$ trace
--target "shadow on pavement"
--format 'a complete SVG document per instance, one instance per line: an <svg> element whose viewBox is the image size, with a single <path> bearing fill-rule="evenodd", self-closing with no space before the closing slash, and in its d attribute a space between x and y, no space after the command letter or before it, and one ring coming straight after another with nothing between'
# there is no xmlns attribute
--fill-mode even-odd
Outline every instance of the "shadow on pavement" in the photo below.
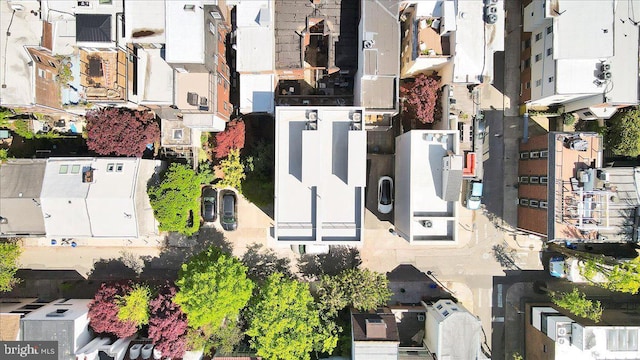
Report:
<svg viewBox="0 0 640 360"><path fill-rule="evenodd" d="M247 247L246 252L241 259L243 264L248 267L248 277L258 283L262 283L267 278L274 273L279 272L290 278L295 278L290 269L290 260L287 258L280 258L272 249L264 248L262 244L255 243Z"/></svg>
<svg viewBox="0 0 640 360"><path fill-rule="evenodd" d="M312 255L308 254L302 255L298 261L298 270L302 277L312 281L323 275L328 275L333 276L338 274L345 270L357 268L362 263L358 249L344 246L336 246L331 248L330 252L327 254Z"/></svg>

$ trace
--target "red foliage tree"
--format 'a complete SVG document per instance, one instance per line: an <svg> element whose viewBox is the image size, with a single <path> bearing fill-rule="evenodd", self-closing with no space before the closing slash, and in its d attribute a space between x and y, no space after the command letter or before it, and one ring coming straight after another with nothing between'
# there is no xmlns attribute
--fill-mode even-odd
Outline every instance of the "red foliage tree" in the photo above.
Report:
<svg viewBox="0 0 640 360"><path fill-rule="evenodd" d="M91 328L98 334L112 334L118 337L123 338L128 337L136 333L137 327L135 323L131 321L123 321L119 320L118 315L119 308L117 304L117 297L126 295L131 289L131 282L120 282L118 283L103 283L96 293L93 300L90 302L88 314Z"/></svg>
<svg viewBox="0 0 640 360"><path fill-rule="evenodd" d="M237 149L241 150L245 144L245 123L241 120L235 120L228 123L225 131L216 134L215 139L215 145L214 154L216 159L221 159L227 157L231 149Z"/></svg>
<svg viewBox="0 0 640 360"><path fill-rule="evenodd" d="M408 113L407 115L415 117L416 119L425 124L434 122L438 95L440 84L439 79L434 76L428 76L421 74L416 77L414 82L410 83L406 83L401 86L401 95L405 98L404 103L405 109Z"/></svg>
<svg viewBox="0 0 640 360"><path fill-rule="evenodd" d="M148 334L155 344L157 349L161 351L163 358L182 358L186 349L187 316L182 311L179 305L173 302L176 291L175 287L169 286L165 286L159 293L157 297L150 302L150 317Z"/></svg>
<svg viewBox="0 0 640 360"><path fill-rule="evenodd" d="M87 144L88 148L101 155L141 156L144 151L147 144L153 143L159 139L160 133L159 127L152 112L146 111L138 111L122 108L104 108L104 109L92 111L86 114L87 124Z"/></svg>

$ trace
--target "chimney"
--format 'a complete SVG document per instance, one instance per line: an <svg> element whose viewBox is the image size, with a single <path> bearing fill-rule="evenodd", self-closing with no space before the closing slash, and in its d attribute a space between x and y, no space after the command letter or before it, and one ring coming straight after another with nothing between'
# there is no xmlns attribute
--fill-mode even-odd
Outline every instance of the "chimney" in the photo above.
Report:
<svg viewBox="0 0 640 360"><path fill-rule="evenodd" d="M365 333L367 339L386 339L386 330L387 326L383 319L378 318L376 319L365 319L366 328Z"/></svg>

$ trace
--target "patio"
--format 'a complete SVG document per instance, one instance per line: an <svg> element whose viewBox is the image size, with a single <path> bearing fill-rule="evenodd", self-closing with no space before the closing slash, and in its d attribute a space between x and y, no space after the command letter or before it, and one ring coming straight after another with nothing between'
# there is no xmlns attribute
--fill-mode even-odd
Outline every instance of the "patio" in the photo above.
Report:
<svg viewBox="0 0 640 360"><path fill-rule="evenodd" d="M87 100L125 100L126 94L126 79L127 63L126 54L121 51L111 51L89 52L81 49L80 54L80 85L85 88L85 96Z"/></svg>

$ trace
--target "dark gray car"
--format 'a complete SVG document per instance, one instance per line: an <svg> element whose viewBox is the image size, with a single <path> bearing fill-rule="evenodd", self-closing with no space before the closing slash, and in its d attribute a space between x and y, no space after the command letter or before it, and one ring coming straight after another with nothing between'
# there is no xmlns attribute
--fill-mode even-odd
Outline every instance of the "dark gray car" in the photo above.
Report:
<svg viewBox="0 0 640 360"><path fill-rule="evenodd" d="M232 191L228 190L223 190L221 193L222 197L221 200L222 204L221 215L221 224L224 230L232 231L237 229L237 198L236 194Z"/></svg>
<svg viewBox="0 0 640 360"><path fill-rule="evenodd" d="M217 204L217 191L209 186L205 186L202 191L202 205L201 214L204 222L214 222L217 217L217 210L216 212Z"/></svg>

